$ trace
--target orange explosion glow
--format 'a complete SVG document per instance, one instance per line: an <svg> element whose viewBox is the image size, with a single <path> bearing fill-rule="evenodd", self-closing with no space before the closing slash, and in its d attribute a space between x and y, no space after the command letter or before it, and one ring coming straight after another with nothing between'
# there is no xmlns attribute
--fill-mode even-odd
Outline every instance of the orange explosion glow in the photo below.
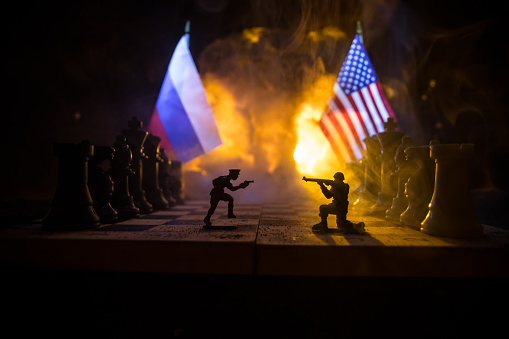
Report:
<svg viewBox="0 0 509 339"><path fill-rule="evenodd" d="M238 168L242 170L239 180L256 180L250 189L236 191L236 196L242 201L242 195L248 195L251 201L279 200L309 195L310 190L317 191L316 187L302 182L302 176L309 176L331 178L336 171L343 170L318 124L324 108L330 97L336 74L328 74L320 57L302 57L307 53L311 53L321 41L333 42L343 38L344 34L337 30L326 29L305 36L301 48L306 48L305 53L297 48L292 52L275 48L280 33L259 28L252 28L223 40L217 40L202 53L200 68L209 103L213 111L223 144L214 150L184 165L183 171L189 174L185 184L193 198L207 199L210 188L210 182L214 177L227 174L229 168Z"/></svg>
<svg viewBox="0 0 509 339"><path fill-rule="evenodd" d="M300 106L295 118L295 132L297 139L296 147L293 154L298 172L303 175L328 176L336 170L339 165L328 141L321 130L318 124L323 112L325 104L327 103L335 77L331 75L325 75L318 78L312 87L304 97L304 101Z"/></svg>

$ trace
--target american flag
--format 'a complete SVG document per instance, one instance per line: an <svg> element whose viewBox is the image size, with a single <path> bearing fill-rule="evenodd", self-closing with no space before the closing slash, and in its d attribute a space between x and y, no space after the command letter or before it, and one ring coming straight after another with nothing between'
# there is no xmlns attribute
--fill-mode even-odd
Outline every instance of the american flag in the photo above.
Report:
<svg viewBox="0 0 509 339"><path fill-rule="evenodd" d="M339 75L333 87L333 93L319 123L320 127L330 143L334 152L342 162L351 162L362 158L365 147L363 140L368 137L384 130L384 123L390 117L395 118L394 114L385 98L377 77L360 36L356 35L340 71Z"/></svg>

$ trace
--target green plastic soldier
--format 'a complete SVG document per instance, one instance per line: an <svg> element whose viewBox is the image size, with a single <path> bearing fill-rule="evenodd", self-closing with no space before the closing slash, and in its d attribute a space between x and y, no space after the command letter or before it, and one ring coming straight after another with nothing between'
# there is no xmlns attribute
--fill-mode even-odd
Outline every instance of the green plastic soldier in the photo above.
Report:
<svg viewBox="0 0 509 339"><path fill-rule="evenodd" d="M355 233L359 234L364 233L364 222L354 223L347 220L348 207L349 203L348 199L349 191L349 185L344 182L344 175L341 171L334 174L334 180L320 179L313 179L304 177L303 180L308 181L317 182L321 189L324 196L328 199L333 198L332 203L321 205L319 209L320 222L312 227L312 231L328 231L327 219L329 214L336 215L336 219L337 227L345 233ZM331 187L327 189L326 185Z"/></svg>

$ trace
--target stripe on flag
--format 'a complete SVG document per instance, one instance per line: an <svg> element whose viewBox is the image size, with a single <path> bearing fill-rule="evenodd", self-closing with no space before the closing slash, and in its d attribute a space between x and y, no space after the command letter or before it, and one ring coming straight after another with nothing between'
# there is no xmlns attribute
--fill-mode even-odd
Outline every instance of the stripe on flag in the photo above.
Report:
<svg viewBox="0 0 509 339"><path fill-rule="evenodd" d="M368 55L357 34L349 50L333 88L333 94L326 109L323 114L319 124L323 132L340 161L349 162L361 159L365 150L364 139L368 137L384 131L384 123L389 117L396 118L384 95Z"/></svg>
<svg viewBox="0 0 509 339"><path fill-rule="evenodd" d="M177 45L171 59L161 87L151 120L147 129L151 134L158 135L162 139L160 147L166 149L170 160L178 160L185 163L216 148L222 144L217 128L213 113L208 103L204 88L188 47L189 34L184 34Z"/></svg>

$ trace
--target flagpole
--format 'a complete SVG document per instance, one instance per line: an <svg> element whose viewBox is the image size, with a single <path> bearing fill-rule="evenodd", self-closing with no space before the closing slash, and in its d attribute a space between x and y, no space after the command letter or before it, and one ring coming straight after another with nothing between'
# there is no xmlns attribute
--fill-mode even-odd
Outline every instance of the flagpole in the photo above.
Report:
<svg viewBox="0 0 509 339"><path fill-rule="evenodd" d="M185 34L190 34L190 20L187 20L185 27Z"/></svg>
<svg viewBox="0 0 509 339"><path fill-rule="evenodd" d="M189 44L190 38L190 20L187 20L185 26L185 31L184 36L187 43L188 49L190 44L190 42Z"/></svg>
<svg viewBox="0 0 509 339"><path fill-rule="evenodd" d="M360 43L363 44L364 44L363 39L363 35L361 22L359 21L357 21L357 31L356 29L357 34L359 37Z"/></svg>

